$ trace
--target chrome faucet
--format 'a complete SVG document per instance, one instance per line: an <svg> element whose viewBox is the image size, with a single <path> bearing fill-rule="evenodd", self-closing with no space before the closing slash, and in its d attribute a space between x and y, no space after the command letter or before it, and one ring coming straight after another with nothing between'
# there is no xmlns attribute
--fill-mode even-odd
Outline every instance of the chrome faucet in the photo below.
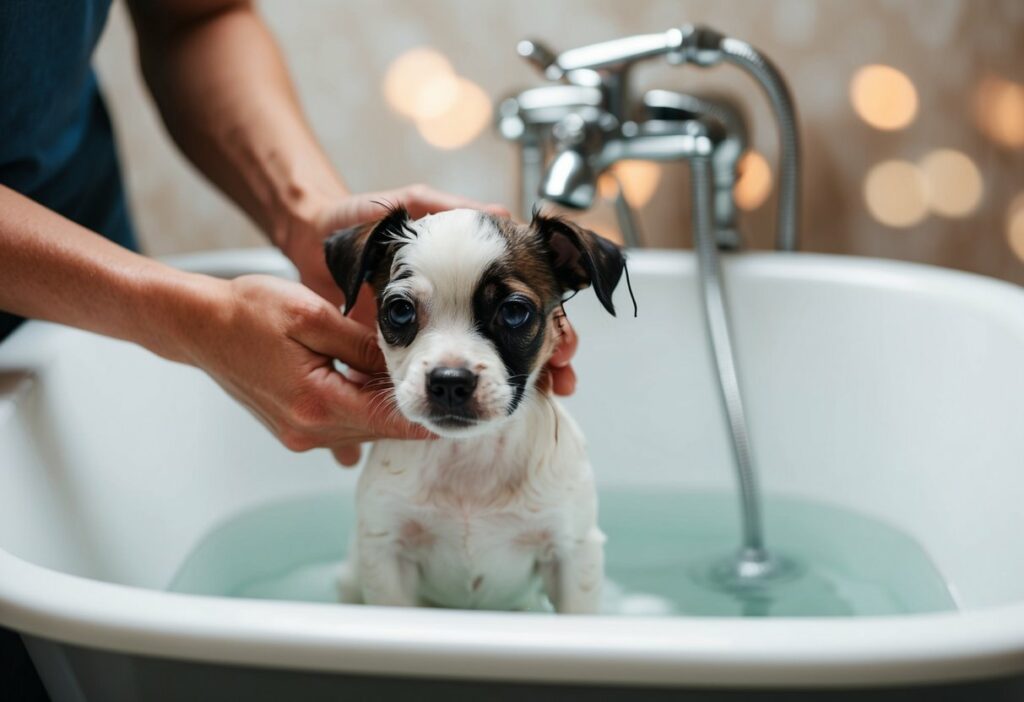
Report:
<svg viewBox="0 0 1024 702"><path fill-rule="evenodd" d="M577 209L587 209L593 202L597 176L620 160L670 161L689 160L703 153L709 146L700 140L701 135L714 138L714 149L705 155L710 156L714 179L714 226L720 247L736 248L739 244L733 188L735 183L738 160L746 149L746 129L738 111L726 102L717 102L665 90L651 90L643 96L641 119L613 126L611 119L588 119L576 112L566 115L551 128L556 152L541 181L539 193L544 199Z"/></svg>
<svg viewBox="0 0 1024 702"><path fill-rule="evenodd" d="M778 125L779 141L777 245L780 250L794 250L798 247L799 181L800 148L795 109L787 85L773 63L747 43L702 26L686 25L666 31L618 39L569 50L557 55L538 42L530 40L520 42L516 51L539 69L547 79L567 84L531 89L505 101L499 109L499 128L504 137L523 145L523 211L528 214L538 193L535 184L537 161L543 162L544 137L560 119L575 112L601 127L609 137L619 130L626 139L637 128L630 102L629 71L636 62L664 56L670 64L707 67L730 62L754 77L769 98ZM714 118L725 126L727 136L745 147L745 135L737 113L726 105L663 91L650 91L642 100L649 121L678 121L688 111L694 115ZM578 138L575 129L569 129L570 138ZM716 202L716 211L729 206ZM716 169L724 179L726 167ZM730 148L718 157L724 159Z"/></svg>
<svg viewBox="0 0 1024 702"><path fill-rule="evenodd" d="M790 578L797 571L790 560L768 552L764 541L760 493L734 354L718 250L740 247L733 193L737 162L747 146L747 131L738 111L728 104L664 90L649 90L634 109L629 89L629 69L638 61L663 56L672 64L691 64L704 67L728 61L748 71L766 91L775 113L780 139L777 245L780 250L795 250L798 241L799 177L799 146L795 111L786 84L773 64L748 44L703 27L688 25L665 32L629 37L569 50L557 55L535 41L521 41L517 51L557 84L528 90L504 102L499 109L499 129L506 138L520 142L524 215L537 196L567 207L586 210L595 201L597 178L619 160L686 161L691 169L692 220L706 324L734 458L742 510L742 544L738 554L711 565L711 581L725 589L759 587ZM627 207L618 202L616 208L627 244L637 244ZM546 152L555 152L545 167Z"/></svg>

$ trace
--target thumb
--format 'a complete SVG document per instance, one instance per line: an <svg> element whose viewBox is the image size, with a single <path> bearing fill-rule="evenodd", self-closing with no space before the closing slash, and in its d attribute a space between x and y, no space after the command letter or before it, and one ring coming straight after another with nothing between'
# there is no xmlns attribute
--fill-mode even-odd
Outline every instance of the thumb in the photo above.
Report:
<svg viewBox="0 0 1024 702"><path fill-rule="evenodd" d="M347 365L364 373L373 374L386 370L386 365L375 334L372 330L356 321L345 316L337 309L325 304L323 313L319 315L316 323L308 325L294 338L313 351L328 357L338 359Z"/></svg>

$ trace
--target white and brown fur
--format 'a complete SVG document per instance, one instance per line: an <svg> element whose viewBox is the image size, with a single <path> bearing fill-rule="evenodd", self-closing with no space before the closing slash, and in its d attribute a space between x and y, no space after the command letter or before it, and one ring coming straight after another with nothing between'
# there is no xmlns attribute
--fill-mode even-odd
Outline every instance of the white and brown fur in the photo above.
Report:
<svg viewBox="0 0 1024 702"><path fill-rule="evenodd" d="M597 524L597 498L583 437L573 420L538 382L558 340L562 297L590 285L612 315L611 295L625 266L621 251L609 242L560 218L538 216L527 226L472 210L454 210L411 221L404 209L394 208L377 224L336 233L326 243L328 265L352 309L363 281L369 281L377 297L379 341L385 357L396 411L439 436L434 441L377 441L360 476L357 493L357 522L351 555L338 583L343 600L370 604L515 610L536 607L545 593L558 612L597 612L603 575L603 535ZM434 397L431 371L453 369L471 379L464 402Z"/></svg>

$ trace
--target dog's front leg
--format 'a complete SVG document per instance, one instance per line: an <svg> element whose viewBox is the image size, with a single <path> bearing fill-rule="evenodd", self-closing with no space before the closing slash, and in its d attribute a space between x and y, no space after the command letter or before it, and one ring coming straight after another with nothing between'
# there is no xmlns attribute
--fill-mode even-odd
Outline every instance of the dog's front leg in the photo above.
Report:
<svg viewBox="0 0 1024 702"><path fill-rule="evenodd" d="M582 538L572 543L563 551L556 555L556 560L548 564L544 571L545 588L549 598L558 613L577 614L594 614L600 610L601 588L604 575L604 534L595 526Z"/></svg>
<svg viewBox="0 0 1024 702"><path fill-rule="evenodd" d="M418 602L418 571L415 564L401 557L390 532L361 535L359 549L359 572L364 603L371 605L396 606L416 606Z"/></svg>

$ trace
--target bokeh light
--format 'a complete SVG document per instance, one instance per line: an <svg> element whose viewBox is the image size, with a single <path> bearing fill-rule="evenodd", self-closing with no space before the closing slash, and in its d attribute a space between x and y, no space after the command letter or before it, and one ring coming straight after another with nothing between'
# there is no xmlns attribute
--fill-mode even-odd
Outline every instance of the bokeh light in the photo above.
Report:
<svg viewBox="0 0 1024 702"><path fill-rule="evenodd" d="M850 84L850 100L855 110L862 120L871 126L881 130L895 130L904 128L912 122L916 115L918 107L918 98L916 88L907 75L895 68L884 65L870 65L860 68L854 75Z"/></svg>
<svg viewBox="0 0 1024 702"><path fill-rule="evenodd" d="M1017 258L1024 262L1024 191L1016 196L1009 207L1007 221L1007 238L1010 246Z"/></svg>
<svg viewBox="0 0 1024 702"><path fill-rule="evenodd" d="M619 189L619 184L615 176L612 172L605 172L598 177L597 186L597 191L600 198L610 200L617 196Z"/></svg>
<svg viewBox="0 0 1024 702"><path fill-rule="evenodd" d="M974 94L973 105L975 122L986 137L1004 147L1016 149L1024 148L1024 85L1007 80L997 76L989 76L982 80Z"/></svg>
<svg viewBox="0 0 1024 702"><path fill-rule="evenodd" d="M648 203L656 191L662 175L662 169L660 165L651 161L629 160L617 162L613 168L626 200L631 206L640 207ZM612 195L616 192L613 186Z"/></svg>
<svg viewBox="0 0 1024 702"><path fill-rule="evenodd" d="M739 177L734 187L733 195L737 206L744 210L750 211L759 208L769 197L772 187L772 178L771 169L765 157L758 152L750 149L741 158L737 166Z"/></svg>
<svg viewBox="0 0 1024 702"><path fill-rule="evenodd" d="M920 222L926 216L928 209L926 181L917 166L906 161L890 160L878 164L869 171L864 183L864 198L869 211L876 220L889 226L902 228L912 226Z"/></svg>
<svg viewBox="0 0 1024 702"><path fill-rule="evenodd" d="M934 213L947 217L963 217L973 212L981 202L983 191L982 175L973 160L961 152L949 149L938 149L927 154L919 163L924 178L928 205Z"/></svg>
<svg viewBox="0 0 1024 702"><path fill-rule="evenodd" d="M424 140L436 148L445 149L455 149L466 145L478 136L490 124L492 112L491 100L484 90L468 79L457 77L457 95L447 110L435 116L417 119L416 126Z"/></svg>
<svg viewBox="0 0 1024 702"><path fill-rule="evenodd" d="M387 102L399 114L417 120L435 118L450 111L459 97L459 81L450 63L441 53L429 48L420 47L406 51L394 59L388 68L384 79L383 90Z"/></svg>

